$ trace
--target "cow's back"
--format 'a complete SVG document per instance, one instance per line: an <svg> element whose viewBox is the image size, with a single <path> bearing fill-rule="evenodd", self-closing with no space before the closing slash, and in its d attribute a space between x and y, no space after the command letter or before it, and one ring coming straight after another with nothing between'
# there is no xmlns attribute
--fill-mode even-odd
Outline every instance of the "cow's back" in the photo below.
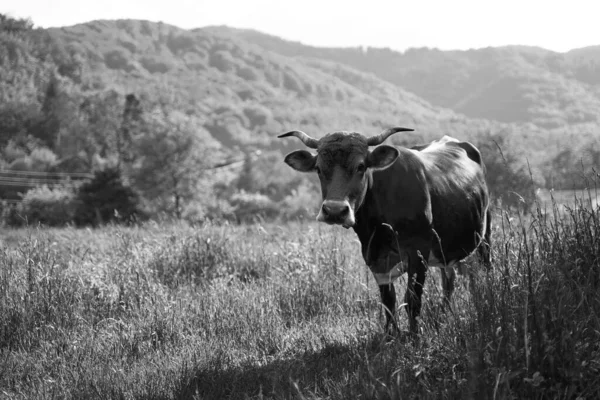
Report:
<svg viewBox="0 0 600 400"><path fill-rule="evenodd" d="M395 163L384 170L373 171L372 182L363 204L357 212L357 224L354 228L363 246L363 255L366 255L367 245L377 227L383 223L391 225L397 233L400 245L423 249L430 248L437 259L448 262L464 258L476 248L484 234L489 197L484 175L484 169L479 152L473 145L444 136L444 139L410 149L398 148L400 154ZM430 242L432 226L435 231L433 242Z"/></svg>
<svg viewBox="0 0 600 400"><path fill-rule="evenodd" d="M486 215L489 202L489 195L485 177L485 169L479 152L472 144L445 137L442 141L433 142L431 146L426 147L418 151L419 158L423 161L431 203L433 227L437 235L434 239L432 250L436 258L448 262L466 257L477 247L485 233L486 227Z"/></svg>

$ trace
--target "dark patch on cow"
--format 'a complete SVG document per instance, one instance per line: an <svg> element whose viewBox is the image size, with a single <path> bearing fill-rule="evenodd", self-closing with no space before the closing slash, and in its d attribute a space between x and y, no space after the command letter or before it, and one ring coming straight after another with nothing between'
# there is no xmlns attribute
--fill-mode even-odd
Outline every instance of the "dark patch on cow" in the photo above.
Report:
<svg viewBox="0 0 600 400"><path fill-rule="evenodd" d="M390 271L393 267L407 262L408 258L408 254L400 245L397 234L389 224L381 224L377 226L369 239L363 255L366 263L374 274L384 274ZM403 273L405 267L402 265L400 268Z"/></svg>

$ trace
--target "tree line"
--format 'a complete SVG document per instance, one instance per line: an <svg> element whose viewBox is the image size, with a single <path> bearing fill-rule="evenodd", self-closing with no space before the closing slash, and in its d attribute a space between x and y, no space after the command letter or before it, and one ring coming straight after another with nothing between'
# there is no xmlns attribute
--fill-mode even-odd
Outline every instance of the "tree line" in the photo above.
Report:
<svg viewBox="0 0 600 400"><path fill-rule="evenodd" d="M209 219L225 219L239 222L267 218L304 218L312 214L317 206L319 189L315 177L295 174L282 166L282 147L267 145L234 149L226 146L200 127L210 124L219 125L211 133L234 117L231 110L216 111L206 122L166 86L158 95L145 92L127 93L95 86L93 81L87 77L85 64L80 55L25 19L16 19L0 14L0 195L3 221L11 226L28 223L93 225L112 221L131 222L147 218L170 218L203 221ZM500 150L508 145L504 135L482 132L475 143L482 150L495 198L508 205L518 205L533 198L536 183L514 153L503 154ZM551 160L547 181L566 186L573 183L573 163L578 150L570 147ZM264 104L244 105L244 117L253 125L264 124L273 119ZM582 149L595 162L600 162L600 147L589 146ZM405 144L402 138L396 143L410 147L415 138L407 136Z"/></svg>

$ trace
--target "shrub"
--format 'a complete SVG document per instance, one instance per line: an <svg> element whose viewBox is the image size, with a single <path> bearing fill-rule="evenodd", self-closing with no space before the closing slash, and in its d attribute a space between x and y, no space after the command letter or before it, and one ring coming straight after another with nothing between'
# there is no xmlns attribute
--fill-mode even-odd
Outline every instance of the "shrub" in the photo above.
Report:
<svg viewBox="0 0 600 400"><path fill-rule="evenodd" d="M148 72L153 73L165 73L174 68L174 63L166 58L162 58L155 56L150 56L146 57L142 57L140 61L142 65Z"/></svg>
<svg viewBox="0 0 600 400"><path fill-rule="evenodd" d="M238 68L237 73L238 76L248 81L255 81L259 79L259 76L256 70L251 67L246 66L242 66Z"/></svg>
<svg viewBox="0 0 600 400"><path fill-rule="evenodd" d="M2 205L1 220L3 225L15 227L22 226L26 223L26 219L23 216L22 203L14 204L9 204L7 203Z"/></svg>
<svg viewBox="0 0 600 400"><path fill-rule="evenodd" d="M229 200L234 208L234 213L238 222L256 222L259 220L276 218L279 214L279 208L268 196L258 193L248 193L242 190L241 192L234 194Z"/></svg>
<svg viewBox="0 0 600 400"><path fill-rule="evenodd" d="M216 199L204 205L204 209L201 218L196 218L192 215L185 215L186 219L190 222L209 221L217 222L230 221L236 221L235 208L230 203L227 199Z"/></svg>
<svg viewBox="0 0 600 400"><path fill-rule="evenodd" d="M314 220L315 217L318 211L321 200L321 195L308 182L303 182L289 195L284 198L279 204L285 219L290 220L301 219Z"/></svg>
<svg viewBox="0 0 600 400"><path fill-rule="evenodd" d="M285 88L291 91L297 92L298 94L302 94L303 92L303 86L299 80L297 76L290 72L285 72L283 75L283 84Z"/></svg>
<svg viewBox="0 0 600 400"><path fill-rule="evenodd" d="M107 67L111 69L124 70L129 72L135 69L135 66L131 62L127 54L123 50L118 49L110 51L104 54L104 60Z"/></svg>
<svg viewBox="0 0 600 400"><path fill-rule="evenodd" d="M533 180L526 165L520 165L517 158L513 152L503 152L502 149L507 147L506 138L498 134L488 134L482 135L477 146L482 155L486 169L486 176L493 200L500 203L504 207L515 209L520 209L526 211L530 209L535 198L535 187L541 186Z"/></svg>
<svg viewBox="0 0 600 400"><path fill-rule="evenodd" d="M250 128L252 129L257 126L261 126L265 125L268 121L272 119L272 114L270 110L262 105L252 104L244 107L243 111L244 115L248 118L250 124Z"/></svg>
<svg viewBox="0 0 600 400"><path fill-rule="evenodd" d="M236 62L229 52L225 50L219 50L211 53L209 60L209 65L216 68L222 72L230 72L234 70L236 65Z"/></svg>
<svg viewBox="0 0 600 400"><path fill-rule="evenodd" d="M58 158L55 153L51 150L45 147L38 147L33 150L29 156L31 160L31 164L34 170L39 171L46 171L55 166L58 162Z"/></svg>
<svg viewBox="0 0 600 400"><path fill-rule="evenodd" d="M25 195L22 202L22 214L27 220L28 224L37 224L39 223L50 226L64 226L73 221L74 213L74 193L72 189L67 187L59 187L51 188L44 186L29 190Z"/></svg>
<svg viewBox="0 0 600 400"><path fill-rule="evenodd" d="M29 190L25 195L21 203L19 204L8 206L3 209L2 218L5 224L9 226L22 226L26 224L33 225L41 224L49 226L63 226L72 222L74 215L74 193L72 189L67 187L62 187L50 188L46 185Z"/></svg>
<svg viewBox="0 0 600 400"><path fill-rule="evenodd" d="M97 172L92 180L82 185L77 194L77 205L75 215L75 222L79 225L97 225L111 222L126 223L130 223L143 216L139 206L139 197L132 189L124 184L119 170L114 168L110 168Z"/></svg>
<svg viewBox="0 0 600 400"><path fill-rule="evenodd" d="M186 33L172 33L168 35L167 42L167 46L174 54L178 54L193 49L195 45L195 41L193 35L189 33L185 32Z"/></svg>

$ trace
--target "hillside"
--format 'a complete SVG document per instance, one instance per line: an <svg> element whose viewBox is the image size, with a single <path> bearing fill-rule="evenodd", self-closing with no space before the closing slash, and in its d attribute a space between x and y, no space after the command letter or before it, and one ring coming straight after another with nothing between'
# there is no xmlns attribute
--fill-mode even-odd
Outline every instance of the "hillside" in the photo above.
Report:
<svg viewBox="0 0 600 400"><path fill-rule="evenodd" d="M400 135L392 139L395 143L409 145L433 139L446 134L477 142L483 134L491 132L505 136L503 143L524 165L528 156L536 170L547 153L547 146L540 147L540 138L544 137L554 144L558 139L533 124L508 124L482 118L471 118L425 99L409 85L401 86L370 71L331 59L326 56L328 49L317 49L321 57L291 57L284 51L274 51L267 46L228 28L205 28L188 31L166 24L132 20L96 21L75 26L49 30L52 37L81 58L85 64L86 90L115 90L121 93L143 92L150 98L167 94L190 115L197 117L198 129L207 133L226 148L235 152L246 151L251 147L285 149L297 147L295 142L276 140L276 134L291 129L302 129L317 137L334 130L349 129L371 134L391 125L401 125L415 128L415 133ZM435 81L428 84L435 89Z"/></svg>
<svg viewBox="0 0 600 400"><path fill-rule="evenodd" d="M299 60L268 51L243 39L205 29L188 31L164 24L141 21L124 20L120 21L97 21L71 27L49 30L52 36L65 44L69 51L79 54L84 61L89 89L114 89L122 93L143 91L153 95L167 91L187 108L187 112L198 115L203 121L203 127L217 140L228 147L253 144L265 146L271 144L276 134L287 129L299 128L318 136L335 129L353 129L369 133L378 131L384 126L398 124L416 127L424 139L438 135L442 132L471 138L494 125L484 120L473 121L450 110L435 106L419 97L370 73L322 60Z"/></svg>
<svg viewBox="0 0 600 400"><path fill-rule="evenodd" d="M272 212L306 209L318 190L315 177L296 174L281 165L282 152L299 147L298 141L277 139L277 134L297 128L317 137L336 130L354 130L369 135L396 124L416 129L412 132L393 136L391 143L410 146L448 135L476 143L485 157L490 184L497 198L533 192L530 186L567 187L582 185L580 165L588 169L600 160L597 86L592 75L580 72L594 65L597 48L582 49L568 54L569 60L551 63L553 55L544 49L514 47L456 52L420 49L399 53L384 49L331 49L310 47L255 32L219 27L186 30L165 24L137 20L95 21L64 28L34 29L31 22L0 18L0 170L40 173L86 173L116 165L154 213L164 209L180 217L187 207L193 215L205 215L210 200L220 216L246 203L246 215L255 215L257 205ZM0 198L16 202L29 188L46 180L22 179L9 174L0 187ZM232 164L231 168L212 171L215 166ZM568 65L572 75L562 71Z"/></svg>
<svg viewBox="0 0 600 400"><path fill-rule="evenodd" d="M340 62L375 75L416 94L432 104L448 108L472 118L482 118L511 123L529 122L546 129L556 128L579 123L600 123L600 47L590 47L571 51L567 53L558 53L535 47L511 46L463 51L443 51L428 48L410 49L403 53L387 49L367 48L317 48L287 41L251 30L240 30L223 27L211 27L206 30L245 39L271 51L288 56L300 58L310 57Z"/></svg>

